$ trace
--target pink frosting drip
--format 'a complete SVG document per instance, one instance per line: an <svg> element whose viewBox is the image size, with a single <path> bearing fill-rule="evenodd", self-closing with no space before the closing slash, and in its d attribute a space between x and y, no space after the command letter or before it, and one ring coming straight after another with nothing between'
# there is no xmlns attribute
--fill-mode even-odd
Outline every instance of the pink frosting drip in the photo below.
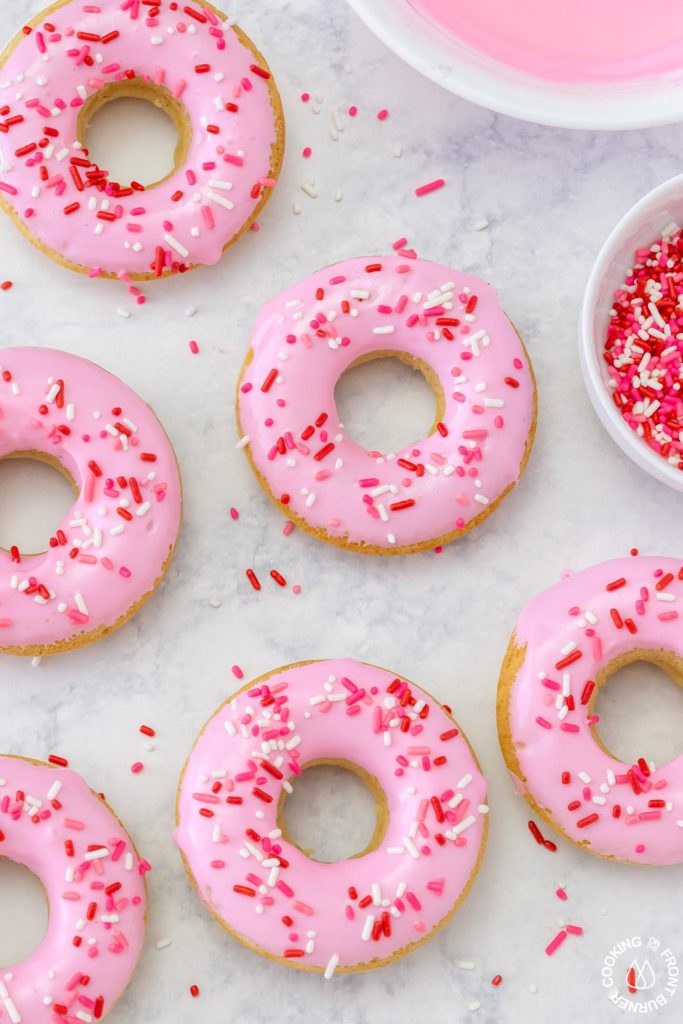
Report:
<svg viewBox="0 0 683 1024"><path fill-rule="evenodd" d="M0 103L9 106L0 122L9 128L0 134L0 192L39 241L78 265L112 272L147 273L154 267L157 247L163 248L165 265L217 263L224 246L252 215L269 180L271 149L277 135L267 80L258 73L252 52L210 10L199 5L181 5L175 13L165 4L153 18L138 0L105 0L89 7L73 0L48 15L53 31L40 24L16 46L0 71ZM139 78L165 87L184 104L192 125L192 139L184 166L156 187L121 195L88 187L79 192L72 169L86 182L88 169L71 163L81 156L77 142L77 118L84 101L105 85L124 79L131 68ZM72 213L63 212L74 203L81 204ZM47 168L47 181L41 178L41 168ZM43 134L46 126L58 136ZM187 16L188 6L198 17ZM219 128L213 135L207 125ZM130 183L121 183L124 194Z"/></svg>
<svg viewBox="0 0 683 1024"><path fill-rule="evenodd" d="M0 458L22 451L37 451L55 458L71 474L80 492L73 507L56 530L46 553L30 555L0 549L0 647L48 645L112 625L154 587L173 548L180 524L182 499L179 474L172 446L150 407L120 380L87 360L60 351L27 347L0 349Z"/></svg>
<svg viewBox="0 0 683 1024"><path fill-rule="evenodd" d="M53 1024L100 1019L120 997L128 983L141 953L145 929L146 898L144 876L150 865L139 859L131 840L113 814L77 773L2 755L0 765L0 855L26 866L38 877L44 888L49 906L49 923L45 938L32 956L4 971L0 980L1 1020L27 1024Z"/></svg>
<svg viewBox="0 0 683 1024"><path fill-rule="evenodd" d="M656 557L634 557L611 560L573 575L531 600L522 611L516 630L516 644L526 647L526 657L511 691L510 721L516 753L529 793L537 805L546 809L572 840L589 843L591 851L636 863L667 864L683 863L683 755L660 767L642 758L629 765L607 754L594 739L588 708L592 680L615 658L631 650L669 651L683 658L679 606L683 590L680 560ZM563 783L564 772L570 773L569 781Z"/></svg>
<svg viewBox="0 0 683 1024"><path fill-rule="evenodd" d="M260 312L252 341L253 362L246 370L239 392L239 419L256 467L275 497L289 496L288 507L314 528L351 542L389 549L423 543L464 528L517 480L533 420L534 385L522 344L490 286L480 279L428 261L386 257L349 260L318 271L271 300ZM388 456L366 450L345 434L334 400L334 388L343 371L361 357L384 350L406 352L423 360L437 376L447 407L438 429L429 437Z"/></svg>
<svg viewBox="0 0 683 1024"><path fill-rule="evenodd" d="M303 953L287 958L291 963L323 969L338 962L341 967L383 960L427 935L447 916L466 886L477 863L485 833L487 786L466 740L431 696L379 668L344 658L283 669L224 704L209 721L190 755L180 787L176 839L207 906L245 941L278 958L295 949ZM389 825L379 848L362 857L331 864L313 861L281 836L278 826L278 801L293 775L309 762L322 758L340 759L359 765L377 779L388 800Z"/></svg>

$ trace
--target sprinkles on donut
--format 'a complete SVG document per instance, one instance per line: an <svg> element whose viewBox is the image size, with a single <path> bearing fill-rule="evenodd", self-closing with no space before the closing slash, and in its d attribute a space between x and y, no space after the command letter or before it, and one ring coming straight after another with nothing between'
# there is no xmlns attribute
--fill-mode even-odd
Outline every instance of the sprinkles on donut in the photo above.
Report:
<svg viewBox="0 0 683 1024"><path fill-rule="evenodd" d="M499 738L506 762L516 787L545 820L567 838L592 853L612 859L650 865L683 863L683 755L661 767L641 755L629 764L613 756L600 741L594 707L599 688L615 671L634 661L651 661L683 686L683 642L678 604L683 597L683 562L670 558L642 556L611 560L570 575L529 602L522 611L501 669L497 706Z"/></svg>
<svg viewBox="0 0 683 1024"><path fill-rule="evenodd" d="M246 35L209 4L142 0L99 0L93 5L69 0L50 6L21 30L0 58L0 202L29 240L66 267L85 273L135 279L151 278L218 261L223 251L252 224L275 186L283 155L284 129L281 103L268 65ZM85 145L88 121L103 104L121 97L144 98L164 110L174 122L179 137L173 173L153 185L113 181L106 170L92 161Z"/></svg>
<svg viewBox="0 0 683 1024"><path fill-rule="evenodd" d="M487 831L487 785L472 750L448 709L416 685L384 669L349 659L298 663L278 669L246 685L216 711L201 732L183 770L178 790L175 837L192 883L217 921L248 947L283 964L332 976L337 971L360 971L391 962L411 950L446 923L470 889L482 860ZM294 778L311 764L339 764L360 774L377 800L378 826L366 852L338 863L320 863L305 854L289 838L281 818L281 806Z"/></svg>
<svg viewBox="0 0 683 1024"><path fill-rule="evenodd" d="M86 1024L103 1019L122 995L134 971L143 946L146 917L145 876L151 866L137 854L134 844L113 812L75 771L20 757L0 755L0 855L28 867L42 883L49 909L49 929L34 953L2 974L0 981L0 1019L16 1024Z"/></svg>
<svg viewBox="0 0 683 1024"><path fill-rule="evenodd" d="M291 520L320 539L364 554L404 554L430 548L458 537L482 522L512 489L526 466L535 433L536 395L533 372L520 337L499 304L493 289L480 279L428 261L394 256L349 260L318 271L268 302L260 313L238 384L237 412L240 441L259 480L269 496ZM437 414L430 436L389 455L364 449L346 434L335 404L334 385L349 366L382 356L395 356L423 373L435 393Z"/></svg>
<svg viewBox="0 0 683 1024"><path fill-rule="evenodd" d="M131 617L158 586L172 558L181 519L182 499L180 478L173 448L151 408L119 379L87 360L57 350L26 347L0 349L0 458L25 457L47 462L65 474L76 492L76 502L49 540L47 552L25 555L15 544L6 551L0 548L0 652L22 655L42 655L75 648L109 633Z"/></svg>

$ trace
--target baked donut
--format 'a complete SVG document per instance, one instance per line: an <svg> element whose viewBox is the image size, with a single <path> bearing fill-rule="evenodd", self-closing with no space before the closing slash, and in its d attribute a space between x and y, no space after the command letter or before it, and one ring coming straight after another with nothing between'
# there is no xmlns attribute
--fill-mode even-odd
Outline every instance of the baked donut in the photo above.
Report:
<svg viewBox="0 0 683 1024"><path fill-rule="evenodd" d="M364 554L405 554L440 545L462 535L484 520L518 481L529 457L536 423L536 396L533 372L521 340L499 304L492 288L481 280L432 262L391 257L352 259L317 272L273 299L261 311L239 380L237 410L240 441L264 490L291 520L320 539ZM422 372L435 392L437 416L429 437L389 455L366 450L345 434L335 404L334 385L349 366L383 356L393 356Z"/></svg>
<svg viewBox="0 0 683 1024"><path fill-rule="evenodd" d="M264 58L238 27L225 24L225 16L206 2L182 4L163 0L154 5L136 0L100 0L92 5L68 0L51 5L20 31L0 58L0 201L27 239L64 266L85 273L147 279L200 264L212 264L254 221L274 187L283 156L284 124L280 98ZM113 182L105 169L92 162L85 147L89 120L101 106L122 96L145 99L167 112L178 132L174 171L160 181L145 187L136 182Z"/></svg>
<svg viewBox="0 0 683 1024"><path fill-rule="evenodd" d="M360 971L393 961L413 949L448 920L469 891L481 863L487 831L486 783L472 749L446 709L419 687L383 669L349 659L300 663L280 668L246 685L216 711L203 729L185 765L178 790L175 837L193 885L218 922L245 945L268 958L301 969L326 973ZM296 847L283 826L282 805L292 777L317 764L341 765L358 773L377 799L378 825L367 849L356 857L337 863L319 863Z"/></svg>
<svg viewBox="0 0 683 1024"><path fill-rule="evenodd" d="M13 545L8 552L0 548L0 652L22 655L49 654L81 646L112 631L133 615L158 586L170 562L180 525L182 501L180 478L172 445L150 407L119 379L87 360L56 350L27 347L0 349L0 458L29 457L53 465L69 479L77 497L74 505L51 538L46 553L26 555Z"/></svg>
<svg viewBox="0 0 683 1024"><path fill-rule="evenodd" d="M49 908L49 927L41 944L33 954L13 967L0 978L0 1019L16 1024L90 1023L102 1019L118 1000L130 980L142 950L146 920L146 890L144 877L150 865L139 857L133 842L113 812L75 771L20 757L1 755L0 760L0 854L29 868L41 881Z"/></svg>
<svg viewBox="0 0 683 1024"><path fill-rule="evenodd" d="M655 865L683 863L683 756L661 767L641 756L633 765L617 760L602 744L596 730L595 700L600 687L614 672L633 661L649 661L661 667L672 678L683 686L683 644L677 600L683 593L683 563L676 559L642 556L612 560L571 575L530 601L523 609L503 663L497 698L498 729L503 755L518 790L553 828L591 853L616 860Z"/></svg>

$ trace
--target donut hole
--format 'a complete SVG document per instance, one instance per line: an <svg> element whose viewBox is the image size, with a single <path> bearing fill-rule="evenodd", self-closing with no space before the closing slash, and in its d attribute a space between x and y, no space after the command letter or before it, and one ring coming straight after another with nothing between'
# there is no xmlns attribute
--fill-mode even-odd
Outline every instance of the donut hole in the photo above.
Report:
<svg viewBox="0 0 683 1024"><path fill-rule="evenodd" d="M48 549L50 539L73 507L74 494L78 494L78 487L66 469L55 459L46 454L20 452L0 460L0 546L8 551L15 545L22 555L42 553Z"/></svg>
<svg viewBox="0 0 683 1024"><path fill-rule="evenodd" d="M365 449L385 454L401 451L432 433L445 412L445 400L437 377L426 363L405 353L382 351L363 357L347 368L338 381L335 390L335 402L346 433Z"/></svg>
<svg viewBox="0 0 683 1024"><path fill-rule="evenodd" d="M89 98L83 106L79 115L77 132L79 141L99 168L107 171L108 180L125 186L134 180L149 189L161 183L184 164L191 137L189 117L184 107L165 88L136 80L109 84Z"/></svg>
<svg viewBox="0 0 683 1024"><path fill-rule="evenodd" d="M0 858L0 969L6 968L24 961L40 946L47 932L49 911L45 891L38 877L25 866L5 858Z"/></svg>
<svg viewBox="0 0 683 1024"><path fill-rule="evenodd" d="M386 797L377 780L358 766L341 760L312 762L303 766L302 775L291 778L292 794L283 794L278 813L278 824L286 838L310 858L323 863L333 863L364 855L377 848L384 837L388 820Z"/></svg>
<svg viewBox="0 0 683 1024"><path fill-rule="evenodd" d="M683 660L668 652L637 652L631 657L622 655L603 674L594 709L600 720L596 731L599 741L612 755L628 764L635 763L640 756L660 767L679 756L683 750L680 739L683 734Z"/></svg>

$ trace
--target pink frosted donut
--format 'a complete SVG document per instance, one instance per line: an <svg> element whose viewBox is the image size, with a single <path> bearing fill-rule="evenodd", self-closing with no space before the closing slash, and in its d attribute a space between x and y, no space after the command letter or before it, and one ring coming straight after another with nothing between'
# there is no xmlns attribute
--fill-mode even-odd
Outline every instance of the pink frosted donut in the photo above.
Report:
<svg viewBox="0 0 683 1024"><path fill-rule="evenodd" d="M618 760L605 749L597 735L594 703L599 688L614 671L635 660L653 661L683 686L683 650L678 603L683 595L683 562L674 559L642 556L612 560L571 575L530 601L521 613L503 665L498 692L498 726L503 753L517 787L541 815L561 833L590 852L610 858L642 864L661 865L683 863L683 756L661 767L642 756L631 765Z"/></svg>
<svg viewBox="0 0 683 1024"><path fill-rule="evenodd" d="M406 953L445 923L469 891L482 859L487 829L486 783L473 752L446 709L418 687L381 668L348 659L302 663L281 668L249 684L218 709L202 731L183 770L178 793L176 838L192 882L215 918L245 945L269 958L301 969L326 972L364 970L389 962ZM339 764L358 772L376 797L379 823L366 853L342 862L324 864L311 859L291 842L281 826L281 799L292 789L288 780L312 763Z"/></svg>
<svg viewBox="0 0 683 1024"><path fill-rule="evenodd" d="M3 972L0 981L0 1020L14 1024L88 1024L105 1016L122 995L138 962L144 939L146 915L145 875L150 865L138 856L132 841L115 815L76 772L5 754L0 757L0 855L25 866L37 876L44 889L49 908L49 924L45 938L31 957Z"/></svg>
<svg viewBox="0 0 683 1024"><path fill-rule="evenodd" d="M262 487L292 520L321 539L364 553L402 554L434 546L457 537L481 522L499 503L520 477L531 449L536 417L534 377L520 338L500 306L493 289L482 280L431 262L392 256L349 260L319 271L274 298L261 310L240 380L238 395L238 420L241 439ZM345 434L335 403L334 388L341 375L352 364L390 354L421 370L434 390L437 404L436 421L431 436L390 455L366 450Z"/></svg>
<svg viewBox="0 0 683 1024"><path fill-rule="evenodd" d="M26 555L13 546L7 551L0 549L0 651L33 656L80 646L113 630L133 614L158 585L172 556L180 524L182 499L179 474L172 446L151 408L123 382L91 362L60 351L27 347L0 349L0 458L26 456L50 463L67 475L77 494L75 504L51 538L46 553Z"/></svg>
<svg viewBox="0 0 683 1024"><path fill-rule="evenodd" d="M17 35L0 59L0 200L28 239L72 270L122 276L149 277L195 265L216 263L224 249L252 223L272 190L282 160L284 140L282 109L272 76L260 53L238 28L224 25L225 16L206 3L146 5L139 0L101 0L93 5L67 0L49 7ZM154 185L114 181L90 159L84 147L88 121L103 103L124 96L144 98L164 109L174 122L179 136L174 172Z"/></svg>

